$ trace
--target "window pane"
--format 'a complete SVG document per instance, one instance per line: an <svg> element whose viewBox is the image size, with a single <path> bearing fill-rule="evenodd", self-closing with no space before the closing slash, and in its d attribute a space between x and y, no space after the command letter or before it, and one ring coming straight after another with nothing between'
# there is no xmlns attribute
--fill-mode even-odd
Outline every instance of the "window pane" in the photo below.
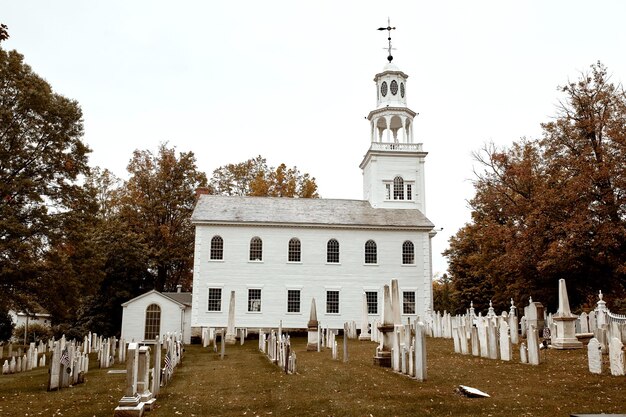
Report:
<svg viewBox="0 0 626 417"><path fill-rule="evenodd" d="M411 184L407 184L406 188L407 192L407 200L412 200L412 186Z"/></svg>
<svg viewBox="0 0 626 417"><path fill-rule="evenodd" d="M299 239L295 238L294 238L289 241L288 254L288 261L291 262L300 262L301 260L301 244Z"/></svg>
<svg viewBox="0 0 626 417"><path fill-rule="evenodd" d="M287 295L287 312L292 313L299 313L300 311L300 290L288 290Z"/></svg>
<svg viewBox="0 0 626 417"><path fill-rule="evenodd" d="M403 314L415 314L415 292L411 291L409 292L404 291L406 292L403 292Z"/></svg>
<svg viewBox="0 0 626 417"><path fill-rule="evenodd" d="M404 182L402 177L399 176L394 178L394 200L404 200Z"/></svg>
<svg viewBox="0 0 626 417"><path fill-rule="evenodd" d="M210 259L213 260L222 260L223 258L223 239L219 236L214 236L211 241L210 255Z"/></svg>
<svg viewBox="0 0 626 417"><path fill-rule="evenodd" d="M327 263L339 263L339 244L337 240L333 239L332 239L328 241L327 246Z"/></svg>
<svg viewBox="0 0 626 417"><path fill-rule="evenodd" d="M406 241L403 243L402 250L402 263L405 264L414 264L415 260L414 251L414 246L412 242L410 241Z"/></svg>
<svg viewBox="0 0 626 417"><path fill-rule="evenodd" d="M261 289L249 289L248 292L248 311L251 312L260 312L261 310Z"/></svg>
<svg viewBox="0 0 626 417"><path fill-rule="evenodd" d="M386 199L389 200L391 199L391 184L385 184L386 188Z"/></svg>
<svg viewBox="0 0 626 417"><path fill-rule="evenodd" d="M339 313L339 291L327 291L326 309L326 313Z"/></svg>
<svg viewBox="0 0 626 417"><path fill-rule="evenodd" d="M376 264L377 262L377 250L376 243L372 240L368 240L365 244L365 263L368 264Z"/></svg>
<svg viewBox="0 0 626 417"><path fill-rule="evenodd" d="M255 237L251 239L250 244L250 261L261 261L262 259L262 241L259 237Z"/></svg>
<svg viewBox="0 0 626 417"><path fill-rule="evenodd" d="M366 300L367 304L368 314L378 314L377 292L366 292Z"/></svg>
<svg viewBox="0 0 626 417"><path fill-rule="evenodd" d="M209 288L208 293L208 311L221 311L221 299L222 289L220 288Z"/></svg>
<svg viewBox="0 0 626 417"><path fill-rule="evenodd" d="M146 312L145 323L145 327L144 340L154 340L159 335L160 331L160 326L161 310L159 306L155 304L152 304L147 307Z"/></svg>

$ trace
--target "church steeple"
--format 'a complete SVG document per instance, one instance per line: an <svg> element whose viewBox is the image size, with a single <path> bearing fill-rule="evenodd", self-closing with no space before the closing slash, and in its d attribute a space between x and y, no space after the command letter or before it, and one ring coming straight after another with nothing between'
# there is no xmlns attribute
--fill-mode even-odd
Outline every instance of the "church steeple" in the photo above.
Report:
<svg viewBox="0 0 626 417"><path fill-rule="evenodd" d="M424 161L427 153L422 151L422 143L416 143L413 131L413 122L417 114L407 107L407 82L408 76L392 63L391 49L391 40L389 36L389 49L388 63L384 66L383 71L375 75L374 80L376 87L376 108L370 112L367 118L370 123L370 147L360 166L363 171L364 199L368 200L375 207L418 209L425 213L424 178ZM390 26L378 29L390 31L394 28Z"/></svg>

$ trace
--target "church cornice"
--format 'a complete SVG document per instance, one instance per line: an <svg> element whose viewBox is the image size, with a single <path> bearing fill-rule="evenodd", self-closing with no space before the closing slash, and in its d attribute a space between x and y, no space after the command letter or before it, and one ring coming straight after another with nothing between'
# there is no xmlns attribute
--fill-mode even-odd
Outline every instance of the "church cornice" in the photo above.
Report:
<svg viewBox="0 0 626 417"><path fill-rule="evenodd" d="M406 79L408 78L408 75L401 71L397 70L387 70L389 71L384 71L375 75L374 81L377 82L380 77L387 75L397 75L402 77Z"/></svg>
<svg viewBox="0 0 626 417"><path fill-rule="evenodd" d="M386 107L385 107L373 110L369 113L367 118L371 121L373 117L382 114L396 112L402 112L407 113L413 118L418 114L406 107L392 107L388 106Z"/></svg>
<svg viewBox="0 0 626 417"><path fill-rule="evenodd" d="M357 225L325 224L299 223L267 222L244 222L238 221L234 222L224 221L193 221L194 226L218 226L241 227L268 227L291 228L326 229L362 230L395 231L429 232L434 229L434 225L412 226L393 226Z"/></svg>

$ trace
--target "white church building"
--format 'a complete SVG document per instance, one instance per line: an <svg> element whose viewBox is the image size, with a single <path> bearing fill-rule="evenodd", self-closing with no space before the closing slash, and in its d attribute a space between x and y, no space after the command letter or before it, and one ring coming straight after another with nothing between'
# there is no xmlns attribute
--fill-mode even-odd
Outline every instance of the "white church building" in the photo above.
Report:
<svg viewBox="0 0 626 417"><path fill-rule="evenodd" d="M413 131L415 113L407 107L407 74L399 70L391 61L376 76L376 107L368 115L370 126L369 148L360 165L363 173L363 200L278 198L200 195L192 217L196 229L191 324L193 328L227 327L230 293L235 292L235 327L243 328L277 327L281 319L284 328L305 329L309 318L311 299L315 297L318 319L322 327L341 328L346 320L361 323L363 296L365 292L370 322L381 318L383 307L383 286L393 279L398 279L404 321L432 312L432 268L431 239L435 236L434 226L425 215L425 153L421 143L416 143Z"/></svg>

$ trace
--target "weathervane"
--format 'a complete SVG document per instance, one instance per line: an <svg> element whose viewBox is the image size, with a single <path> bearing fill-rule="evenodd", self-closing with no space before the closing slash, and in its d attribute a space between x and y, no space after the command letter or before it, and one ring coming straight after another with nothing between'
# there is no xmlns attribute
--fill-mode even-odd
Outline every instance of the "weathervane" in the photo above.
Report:
<svg viewBox="0 0 626 417"><path fill-rule="evenodd" d="M380 31L387 30L388 32L388 49L388 56L387 58L390 63L393 59L393 57L391 54L392 49L396 50L394 49L396 48L392 48L391 43L391 30L395 30L396 28L395 27L391 27L390 23L390 19L388 17L388 26L386 27L381 27L377 29Z"/></svg>

